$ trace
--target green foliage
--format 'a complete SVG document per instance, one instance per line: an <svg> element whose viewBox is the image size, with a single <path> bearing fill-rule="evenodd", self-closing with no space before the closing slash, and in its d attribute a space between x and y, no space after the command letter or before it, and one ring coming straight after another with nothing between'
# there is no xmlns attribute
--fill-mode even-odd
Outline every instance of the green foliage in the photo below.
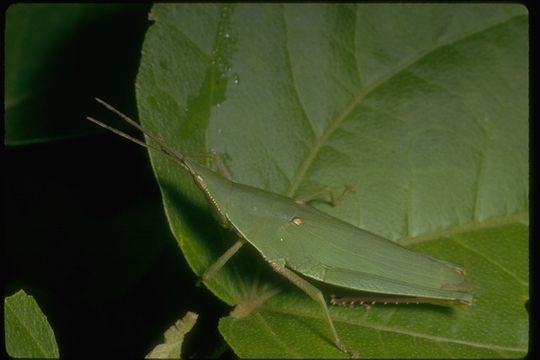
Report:
<svg viewBox="0 0 540 360"><path fill-rule="evenodd" d="M335 209L322 202L314 203L318 208L355 225L437 257L462 265L467 270L476 303L468 310L428 306L375 306L370 310L342 308L330 309L344 342L365 357L435 358L522 357L528 348L528 315L525 308L528 290L528 16L524 7L512 5L204 5L155 5L149 17L154 21L146 36L137 84L138 111L143 125L174 147L187 151L216 151L223 154L235 181L295 197L329 184L336 192L349 183L356 191ZM305 295L289 287L247 316L221 319L221 332L239 357L332 357L347 356L336 349L318 306ZM170 225L191 267L198 275L231 244L234 236L214 223L204 198L181 168L160 156L152 153L152 163L160 185ZM266 271L264 261L252 251L244 250L206 286L230 305L250 301L280 279Z"/></svg>
<svg viewBox="0 0 540 360"><path fill-rule="evenodd" d="M59 358L59 353L54 333L49 324L46 317L33 297L25 293L24 290L20 290L11 296L4 299L4 313L5 318L4 322L6 350L10 356L17 358Z"/></svg>
<svg viewBox="0 0 540 360"><path fill-rule="evenodd" d="M145 6L130 6L114 4L13 4L7 9L5 35L5 144L10 146L46 142L83 135L96 130L81 119L95 106L91 102L94 96L103 96L117 92L126 93L115 97L120 98L130 94L128 84L132 85L137 61L137 55L145 26ZM122 47L117 45L122 40ZM120 20L123 26L117 25Z"/></svg>

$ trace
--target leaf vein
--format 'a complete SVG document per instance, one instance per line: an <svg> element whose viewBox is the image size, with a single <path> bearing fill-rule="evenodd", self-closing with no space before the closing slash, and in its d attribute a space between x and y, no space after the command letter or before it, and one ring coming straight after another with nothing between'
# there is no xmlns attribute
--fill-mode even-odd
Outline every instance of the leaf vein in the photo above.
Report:
<svg viewBox="0 0 540 360"><path fill-rule="evenodd" d="M302 112L304 116L302 118L307 120L308 126L309 124L309 129L315 137L316 132L315 127L313 123L307 114L305 105L302 101L293 69L290 52L289 51L289 40L287 22L285 15L285 10L282 5L282 9L283 24L285 35L285 44L284 49L285 55L288 65L292 86L294 90L296 99Z"/></svg>
<svg viewBox="0 0 540 360"><path fill-rule="evenodd" d="M359 90L358 94L330 123L323 133L315 142L312 148L294 176L286 195L292 197L299 187L309 169L323 146L334 132L363 100L374 91L388 82L403 71L435 51L479 33L483 32L504 24L523 15L516 15L504 21L500 21L490 24L482 29L466 33L450 38L444 42L437 44L431 48L421 50L416 54L369 85Z"/></svg>
<svg viewBox="0 0 540 360"><path fill-rule="evenodd" d="M445 229L428 233L414 237L405 238L398 241L401 245L409 246L413 244L425 242L444 237L451 237L457 234L485 229L500 226L517 223L526 225L528 221L529 215L529 211L523 211L525 212L516 213L505 216L490 219L482 221L483 222L474 221L467 223L458 225Z"/></svg>
<svg viewBox="0 0 540 360"><path fill-rule="evenodd" d="M401 329L372 323L354 322L347 319L340 318L334 321L337 321L356 326L360 326L371 329L410 336L413 337L428 340L438 341L446 343L459 344L472 347L492 350L496 350L516 352L520 353L527 350L526 348L517 347L475 342L432 335L417 332L405 329ZM319 319L321 317L297 311L289 311L283 308L265 307L266 311L311 318L315 318Z"/></svg>
<svg viewBox="0 0 540 360"><path fill-rule="evenodd" d="M294 356L299 357L299 354L294 351L294 350L281 340L275 331L274 331L261 313L262 312L257 312L257 317L260 321L262 326L265 328L272 338L274 338L276 343L280 345L283 348Z"/></svg>
<svg viewBox="0 0 540 360"><path fill-rule="evenodd" d="M33 339L35 344L41 352L42 355L44 356L48 355L46 350L41 343L41 342L35 335L34 337L34 332L27 326L27 322L22 319L17 312L12 309L12 308L13 307L8 304L7 309L11 312L13 317L17 319L22 328L24 328L29 336L29 337ZM24 301L26 302L26 298Z"/></svg>
<svg viewBox="0 0 540 360"><path fill-rule="evenodd" d="M509 269L492 258L474 248L474 247L469 246L464 242L459 239L454 237L452 240L453 241L467 250L472 252L483 258L500 269L511 277L515 279L517 283L528 289L528 283L520 279L518 275L513 272Z"/></svg>

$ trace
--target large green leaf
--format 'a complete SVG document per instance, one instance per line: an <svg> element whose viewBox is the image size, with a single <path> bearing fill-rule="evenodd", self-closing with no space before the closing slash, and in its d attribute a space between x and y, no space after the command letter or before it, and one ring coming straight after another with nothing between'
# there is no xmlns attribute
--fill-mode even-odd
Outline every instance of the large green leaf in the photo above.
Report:
<svg viewBox="0 0 540 360"><path fill-rule="evenodd" d="M46 317L33 297L26 294L24 290L20 290L11 296L4 299L4 317L5 339L6 349L9 355L16 358L59 358L59 352L54 333L52 330Z"/></svg>
<svg viewBox="0 0 540 360"><path fill-rule="evenodd" d="M143 125L160 136L172 147L186 151L216 151L225 155L226 164L236 181L291 196L309 193L327 184L338 192L348 183L356 190L336 209L320 201L313 205L348 222L437 257L463 265L468 271L476 303L468 310L429 306L375 306L369 310L332 307L331 312L344 342L363 357L514 357L526 354L528 343L528 316L525 306L528 296L528 14L521 5L261 5L154 5L150 17L154 22L146 36L137 84L139 114ZM222 300L252 312L238 311L221 321L220 330L239 357L346 357L333 344L319 307L303 293L289 287L256 308L257 300L280 279L269 273L262 258L252 249L244 249L206 285ZM159 181L170 226L191 266L198 275L232 243L233 235L217 226L201 193L177 165L153 153L152 162Z"/></svg>

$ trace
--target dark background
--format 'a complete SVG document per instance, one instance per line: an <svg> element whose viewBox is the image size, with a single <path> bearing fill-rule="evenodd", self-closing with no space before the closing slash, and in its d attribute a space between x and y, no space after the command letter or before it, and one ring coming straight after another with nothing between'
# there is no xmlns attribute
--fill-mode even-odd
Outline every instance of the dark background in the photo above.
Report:
<svg viewBox="0 0 540 360"><path fill-rule="evenodd" d="M198 322L184 342L183 357L230 357L232 353L217 330L218 319L230 310L203 287L194 287L196 277L189 268L167 224L158 187L153 175L145 150L101 130L86 121L85 116L90 115L107 121L114 117L94 103L95 96L105 99L126 113L136 116L134 85L144 34L150 23L147 18L150 5L42 5L18 4L24 8L9 8L6 14L5 51L6 99L15 80L25 82L29 96L14 105L5 107L5 146L4 187L5 239L2 260L5 275L4 296L9 296L21 288L34 297L47 317L55 334L61 357L89 357L118 356L122 358L144 357L154 346L163 341L163 332L189 310L199 314ZM48 42L40 42L38 33L52 28ZM29 35L22 39L25 19L29 20L26 29ZM50 47L39 53L36 48Z"/></svg>

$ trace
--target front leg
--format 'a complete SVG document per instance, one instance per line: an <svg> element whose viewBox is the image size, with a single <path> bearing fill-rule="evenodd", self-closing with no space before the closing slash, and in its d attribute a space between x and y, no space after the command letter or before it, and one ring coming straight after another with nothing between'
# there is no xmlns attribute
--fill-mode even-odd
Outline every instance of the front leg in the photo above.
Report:
<svg viewBox="0 0 540 360"><path fill-rule="evenodd" d="M233 255L237 253L244 243L243 239L238 239L235 243L218 258L214 263L210 265L202 275L200 279L197 281L197 285L200 285L200 283L209 279L218 271L224 266Z"/></svg>
<svg viewBox="0 0 540 360"><path fill-rule="evenodd" d="M296 199L296 203L300 204L304 204L317 199L322 199L324 195L328 193L330 197L329 203L334 207L338 206L343 200L345 195L350 192L354 192L352 185L346 184L342 193L337 197L332 190L328 185L315 192L311 194L305 195Z"/></svg>

